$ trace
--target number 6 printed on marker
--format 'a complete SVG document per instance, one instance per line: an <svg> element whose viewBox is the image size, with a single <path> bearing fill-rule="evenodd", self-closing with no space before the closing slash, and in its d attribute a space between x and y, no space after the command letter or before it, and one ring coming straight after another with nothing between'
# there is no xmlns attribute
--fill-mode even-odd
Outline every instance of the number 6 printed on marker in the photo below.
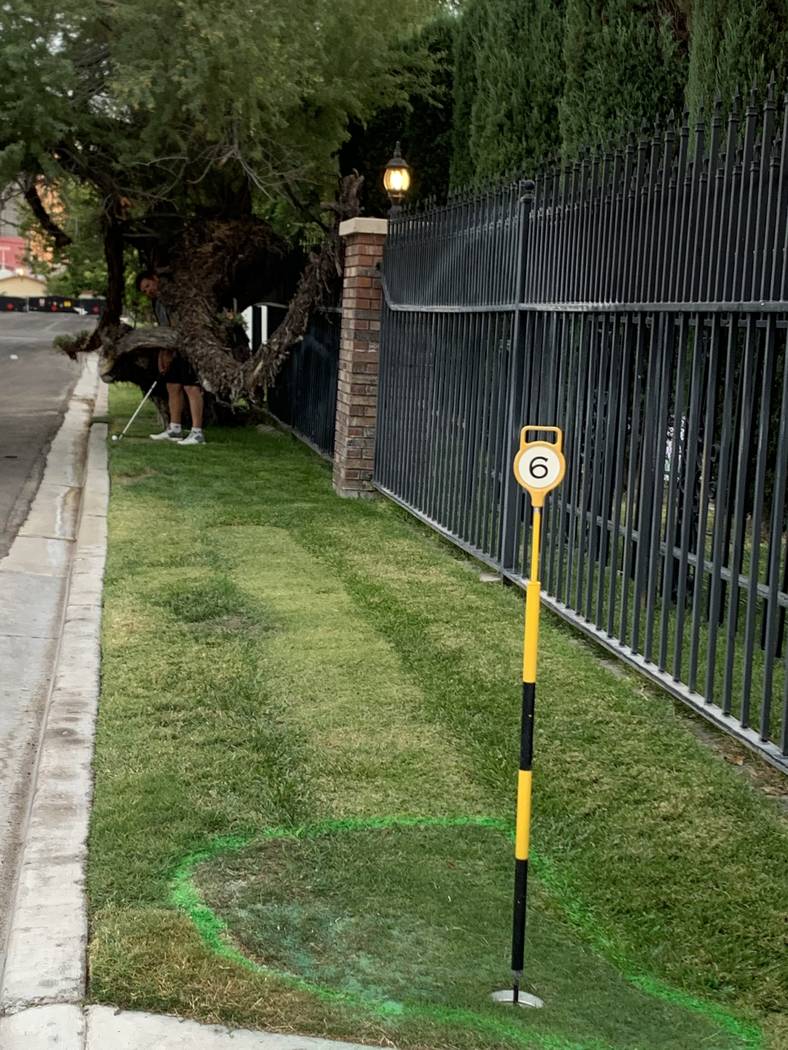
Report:
<svg viewBox="0 0 788 1050"><path fill-rule="evenodd" d="M530 426L522 428L520 436L520 448L514 462L514 471L517 482L530 493L532 504L536 507L543 506L545 495L561 484L565 471L565 461L562 451L562 431L556 427L535 427ZM540 440L528 442L525 437L528 432L546 432L555 434L555 440L551 442Z"/></svg>
<svg viewBox="0 0 788 1050"><path fill-rule="evenodd" d="M531 458L528 463L527 468L532 478L539 480L546 478L549 472L548 461L547 457L543 455L538 455Z"/></svg>

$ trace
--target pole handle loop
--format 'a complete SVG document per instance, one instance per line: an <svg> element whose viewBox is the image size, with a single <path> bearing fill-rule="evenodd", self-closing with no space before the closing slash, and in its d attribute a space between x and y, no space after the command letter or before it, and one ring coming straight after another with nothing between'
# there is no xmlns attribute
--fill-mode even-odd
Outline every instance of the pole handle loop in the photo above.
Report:
<svg viewBox="0 0 788 1050"><path fill-rule="evenodd" d="M561 428L554 426L548 426L542 425L538 426L532 425L522 427L520 434L520 445L521 449L527 444L526 437L527 433L551 433L557 436L553 443L558 454L562 452L563 436Z"/></svg>

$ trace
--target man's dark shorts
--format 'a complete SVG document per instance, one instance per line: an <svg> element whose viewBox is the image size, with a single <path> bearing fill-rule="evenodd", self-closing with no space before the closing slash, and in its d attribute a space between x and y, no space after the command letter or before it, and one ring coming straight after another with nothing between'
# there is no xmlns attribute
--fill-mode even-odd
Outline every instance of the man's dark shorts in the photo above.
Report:
<svg viewBox="0 0 788 1050"><path fill-rule="evenodd" d="M196 374L186 360L176 353L172 360L169 369L164 373L163 378L166 383L180 384L186 386L198 386L199 384Z"/></svg>

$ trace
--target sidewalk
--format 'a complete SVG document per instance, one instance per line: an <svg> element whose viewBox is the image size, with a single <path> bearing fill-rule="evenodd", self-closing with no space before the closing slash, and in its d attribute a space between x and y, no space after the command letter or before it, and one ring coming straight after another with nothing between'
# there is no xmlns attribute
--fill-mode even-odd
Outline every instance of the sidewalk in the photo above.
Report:
<svg viewBox="0 0 788 1050"><path fill-rule="evenodd" d="M0 664L4 670L0 682L0 823L0 965L6 932L4 906L11 896L21 840L19 832L29 818L30 786L41 741L41 729L52 693L52 678L64 625L64 608L77 529L89 424L96 394L95 368L86 367L74 389L66 415L51 447L43 476L27 518L7 555L0 562Z"/></svg>
<svg viewBox="0 0 788 1050"><path fill-rule="evenodd" d="M100 640L103 574L106 556L108 494L106 424L91 423L92 415L106 412L107 388L98 386L95 358L86 363L50 452L42 482L25 523L0 568L0 657L4 670L0 693L0 799L3 803L2 852L4 897L10 900L0 984L0 1046L5 1050L218 1050L228 1045L238 1050L352 1050L351 1044L295 1036L236 1031L140 1013L119 1012L108 1007L86 1006L87 904L84 887L92 781L92 756L100 682Z"/></svg>

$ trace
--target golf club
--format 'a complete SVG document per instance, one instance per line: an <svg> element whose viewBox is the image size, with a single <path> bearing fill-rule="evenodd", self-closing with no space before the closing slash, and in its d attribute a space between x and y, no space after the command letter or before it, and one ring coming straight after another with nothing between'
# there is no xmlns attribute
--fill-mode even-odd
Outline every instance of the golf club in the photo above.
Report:
<svg viewBox="0 0 788 1050"><path fill-rule="evenodd" d="M112 435L111 441L115 442L120 441L127 431L152 393L157 384L158 380L157 378L151 386L143 398L121 433Z"/></svg>

